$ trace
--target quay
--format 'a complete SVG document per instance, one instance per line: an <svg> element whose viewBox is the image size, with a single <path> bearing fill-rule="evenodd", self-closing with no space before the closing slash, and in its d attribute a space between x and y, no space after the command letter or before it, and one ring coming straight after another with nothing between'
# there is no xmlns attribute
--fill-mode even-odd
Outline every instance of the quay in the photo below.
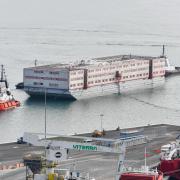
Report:
<svg viewBox="0 0 180 180"><path fill-rule="evenodd" d="M160 150L161 146L175 140L180 132L180 126L169 125L165 124L160 124L158 125L151 125L139 127L124 129L120 129L119 127L115 130L105 131L103 138L113 138L115 139L120 138L120 133L124 132L141 131L146 138L146 142L134 145L128 146L126 150L125 162L125 166L129 166L137 168L141 167L144 163L145 155L147 160L147 166L154 167L158 164L160 156ZM114 178L117 166L118 156L117 154L113 154L96 152L85 152L75 151L69 150L68 160L62 162L58 167L65 168L69 168L75 166L79 170L86 171L90 172L88 173L97 180L113 180ZM15 167L12 169L6 169L2 170L2 167L11 167L16 164L21 163L24 155L31 152L44 151L44 147L38 147L30 146L26 144L19 144L15 143L0 144L0 168L1 166L0 175L0 179L5 180L9 180L13 179L20 180L25 180L25 167ZM78 136L84 136L91 137L93 133L89 133L85 134L81 134ZM146 154L143 152L146 146Z"/></svg>

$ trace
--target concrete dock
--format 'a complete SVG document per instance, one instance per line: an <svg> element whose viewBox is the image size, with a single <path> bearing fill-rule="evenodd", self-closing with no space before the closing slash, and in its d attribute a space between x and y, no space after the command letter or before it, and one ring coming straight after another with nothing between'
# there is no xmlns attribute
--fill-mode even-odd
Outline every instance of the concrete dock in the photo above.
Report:
<svg viewBox="0 0 180 180"><path fill-rule="evenodd" d="M147 151L146 155L147 159L147 164L151 167L155 166L158 164L160 156L159 154L161 146L175 140L175 139L180 132L180 126L177 126L161 124L162 125L152 125L127 129L121 129L109 131L106 131L104 138L115 138L115 139L119 138L119 134L123 131L138 130L143 130L144 134L147 138L147 142L139 145L133 146L128 147L126 151L125 166L136 167L138 168L144 165L144 150L146 146ZM113 180L115 176L116 169L117 167L118 155L108 153L86 152L74 151L70 151L69 155L69 159L66 161L61 163L60 167L65 168L71 168L75 165L76 169L85 172L89 172L90 176L95 178L97 180ZM8 143L10 144L4 144L0 145L0 165L11 165L22 161L22 159L25 153L36 151L42 151L45 149L40 147L35 147L24 144ZM26 168L22 167L14 169L10 170L0 170L0 180L10 180L14 179L19 180L25 180L25 169ZM90 133L85 134L80 134L87 137L93 135Z"/></svg>

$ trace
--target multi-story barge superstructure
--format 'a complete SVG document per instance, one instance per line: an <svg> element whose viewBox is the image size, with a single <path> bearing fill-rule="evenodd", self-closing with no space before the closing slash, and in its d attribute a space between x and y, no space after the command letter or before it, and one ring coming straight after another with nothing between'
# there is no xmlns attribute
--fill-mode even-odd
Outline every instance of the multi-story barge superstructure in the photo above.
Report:
<svg viewBox="0 0 180 180"><path fill-rule="evenodd" d="M113 56L97 58L86 61L82 60L79 64L57 64L41 66L37 66L24 69L24 89L29 95L33 96L38 95L42 95L46 92L47 96L58 96L64 98L70 98L79 99L107 95L115 93L122 93L128 91L132 91L136 89L145 88L152 88L156 86L162 85L164 81L165 69L166 58L164 56L156 57L143 56L123 55Z"/></svg>

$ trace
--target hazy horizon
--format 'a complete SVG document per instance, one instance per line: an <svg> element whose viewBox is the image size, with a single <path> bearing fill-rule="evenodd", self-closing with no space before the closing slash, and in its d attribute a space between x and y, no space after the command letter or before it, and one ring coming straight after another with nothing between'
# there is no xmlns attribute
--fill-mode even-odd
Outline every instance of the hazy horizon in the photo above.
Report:
<svg viewBox="0 0 180 180"><path fill-rule="evenodd" d="M75 0L25 0L0 0L0 27L5 26L19 27L32 26L36 27L43 26L47 27L50 26L60 26L65 24L71 26L75 25L76 26L86 24L88 23L91 26L105 25L108 26L115 25L119 26L124 19L126 19L128 27L131 24L138 26L148 25L154 25L157 29L166 27L166 25L171 25L173 30L174 26L180 25L180 21L176 21L178 16L180 19L180 11L176 11L175 8L179 6L180 8L180 0L169 1L171 0L153 0L144 2L144 0L114 0L109 3L110 0ZM135 18L140 15L144 18ZM146 17L146 22L142 22ZM151 19L155 19L152 23Z"/></svg>

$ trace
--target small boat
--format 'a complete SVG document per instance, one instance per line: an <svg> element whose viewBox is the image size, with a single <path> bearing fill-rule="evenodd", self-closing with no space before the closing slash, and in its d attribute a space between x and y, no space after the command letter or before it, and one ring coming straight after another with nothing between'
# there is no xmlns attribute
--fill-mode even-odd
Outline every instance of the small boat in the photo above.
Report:
<svg viewBox="0 0 180 180"><path fill-rule="evenodd" d="M15 85L16 87L16 89L24 89L24 84L25 83L21 82Z"/></svg>
<svg viewBox="0 0 180 180"><path fill-rule="evenodd" d="M0 111L4 111L10 109L20 106L20 102L14 99L13 95L12 95L10 90L9 87L5 73L3 65L1 65L1 72L0 87Z"/></svg>

